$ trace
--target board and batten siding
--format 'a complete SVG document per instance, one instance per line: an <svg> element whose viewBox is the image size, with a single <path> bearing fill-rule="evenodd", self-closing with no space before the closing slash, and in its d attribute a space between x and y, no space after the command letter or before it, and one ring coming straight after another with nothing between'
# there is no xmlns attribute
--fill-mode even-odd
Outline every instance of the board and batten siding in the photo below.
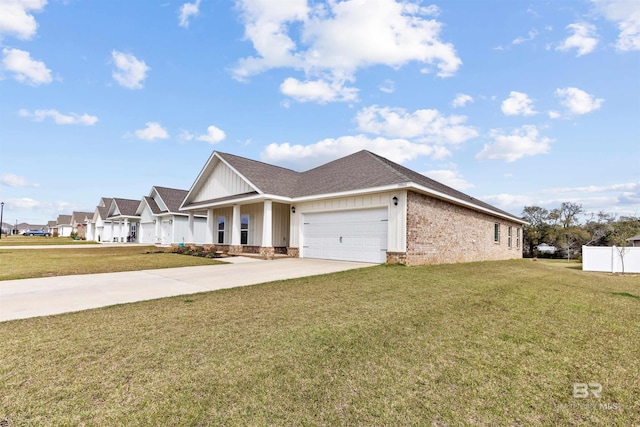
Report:
<svg viewBox="0 0 640 427"><path fill-rule="evenodd" d="M293 203L297 212L291 214L290 239L290 246L299 248L301 243L302 228L303 224L300 223L304 213L340 211L378 208L383 207L388 209L388 237L387 251L394 252L406 252L406 231L405 227L406 209L406 191L399 191L383 192L357 196L336 198L297 203ZM398 206L393 204L393 197L398 197Z"/></svg>
<svg viewBox="0 0 640 427"><path fill-rule="evenodd" d="M252 187L235 172L225 164L219 161L210 175L191 201L193 203L241 194L256 191Z"/></svg>

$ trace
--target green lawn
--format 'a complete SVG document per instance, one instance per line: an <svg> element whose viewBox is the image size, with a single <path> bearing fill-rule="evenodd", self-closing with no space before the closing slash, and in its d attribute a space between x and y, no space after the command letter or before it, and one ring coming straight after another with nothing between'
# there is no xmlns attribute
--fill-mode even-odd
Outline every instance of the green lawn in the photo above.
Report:
<svg viewBox="0 0 640 427"><path fill-rule="evenodd" d="M375 425L379 426L536 425L637 425L640 421L640 327L640 281L637 275L617 276L579 271L579 264L522 260L409 268L384 266L195 295L143 302L56 316L0 323L0 420L11 426L36 425L269 425ZM601 397L573 398L573 383L601 383Z"/></svg>
<svg viewBox="0 0 640 427"><path fill-rule="evenodd" d="M122 271L132 271L139 270L217 264L215 260L184 255L169 253L170 249L157 248L153 246L116 246L102 245L95 247L89 247L46 249L0 249L0 281L5 280L78 274L87 274Z"/></svg>
<svg viewBox="0 0 640 427"><path fill-rule="evenodd" d="M5 236L4 233L0 241L0 247L5 246L21 246L44 245L76 245L95 244L97 242L80 240L74 240L69 237L52 237L34 236L12 235Z"/></svg>

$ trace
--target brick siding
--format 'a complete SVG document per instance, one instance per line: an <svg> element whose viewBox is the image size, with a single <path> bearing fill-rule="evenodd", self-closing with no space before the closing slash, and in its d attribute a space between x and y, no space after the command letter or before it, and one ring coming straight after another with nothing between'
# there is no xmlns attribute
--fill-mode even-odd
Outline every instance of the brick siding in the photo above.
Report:
<svg viewBox="0 0 640 427"><path fill-rule="evenodd" d="M402 263L408 265L418 265L522 258L522 232L520 224L424 195L409 191L407 199L407 250L406 255L398 253L388 253L387 258L389 263ZM494 223L500 223L500 239L498 243L494 242ZM512 226L511 247L508 246L508 226ZM520 242L516 241L519 229Z"/></svg>

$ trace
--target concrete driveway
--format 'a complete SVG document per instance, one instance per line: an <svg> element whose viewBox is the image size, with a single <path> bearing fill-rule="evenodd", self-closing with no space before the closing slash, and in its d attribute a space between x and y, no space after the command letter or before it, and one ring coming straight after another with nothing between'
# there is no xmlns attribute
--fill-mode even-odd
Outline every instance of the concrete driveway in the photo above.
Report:
<svg viewBox="0 0 640 427"><path fill-rule="evenodd" d="M188 267L126 272L109 273L0 281L0 321L28 318L76 311L112 305L216 290L250 285L272 281L316 275L367 267L374 264L298 258L286 258L267 261L243 257L234 257L224 260L232 263L220 265Z"/></svg>

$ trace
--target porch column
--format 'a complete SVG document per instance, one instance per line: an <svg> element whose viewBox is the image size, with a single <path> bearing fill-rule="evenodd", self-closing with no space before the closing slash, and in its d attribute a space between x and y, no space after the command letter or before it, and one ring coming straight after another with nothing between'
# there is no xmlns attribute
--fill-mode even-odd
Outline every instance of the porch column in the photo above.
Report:
<svg viewBox="0 0 640 427"><path fill-rule="evenodd" d="M272 214L272 200L265 200L264 203L263 215L262 240L260 250L260 254L266 258L273 258L274 254L274 249L272 243L272 231L273 227Z"/></svg>
<svg viewBox="0 0 640 427"><path fill-rule="evenodd" d="M129 219L127 218L125 218L123 227L121 228L122 232L121 237L123 242L127 242L129 234Z"/></svg>
<svg viewBox="0 0 640 427"><path fill-rule="evenodd" d="M233 210L231 228L231 244L229 250L230 253L235 254L242 254L241 237L241 220L240 205L233 205Z"/></svg>
<svg viewBox="0 0 640 427"><path fill-rule="evenodd" d="M195 241L194 234L195 236L194 229L194 213L193 211L189 211L188 222L188 230L187 237L188 243L196 243Z"/></svg>
<svg viewBox="0 0 640 427"><path fill-rule="evenodd" d="M161 234L160 229L161 227L162 217L156 217L156 219L154 219L155 232L154 239L156 240L153 242L157 244L162 242L160 238Z"/></svg>
<svg viewBox="0 0 640 427"><path fill-rule="evenodd" d="M113 242L115 237L115 227L113 219L111 222L111 236L110 241Z"/></svg>
<svg viewBox="0 0 640 427"><path fill-rule="evenodd" d="M210 209L207 209L207 217L206 230L205 243L208 244L214 244L214 234L213 232L215 220L213 213L213 209L208 208ZM191 222L191 218L190 216L190 220Z"/></svg>

